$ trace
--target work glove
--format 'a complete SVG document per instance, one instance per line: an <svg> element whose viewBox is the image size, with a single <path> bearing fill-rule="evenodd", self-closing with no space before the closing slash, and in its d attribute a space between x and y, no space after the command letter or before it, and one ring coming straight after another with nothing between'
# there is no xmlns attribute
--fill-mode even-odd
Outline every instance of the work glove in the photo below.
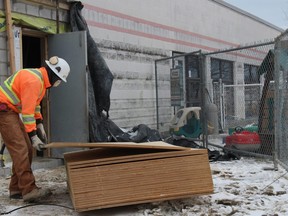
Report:
<svg viewBox="0 0 288 216"><path fill-rule="evenodd" d="M35 149L39 151L43 151L45 148L45 143L43 143L41 139L36 135L30 137L32 145Z"/></svg>
<svg viewBox="0 0 288 216"><path fill-rule="evenodd" d="M39 123L36 125L37 131L37 135L41 140L43 143L47 144L47 138L46 133L44 128L43 123Z"/></svg>
<svg viewBox="0 0 288 216"><path fill-rule="evenodd" d="M29 132L28 135L31 141L31 143L34 148L39 151L43 151L45 148L45 144L38 136L36 130Z"/></svg>

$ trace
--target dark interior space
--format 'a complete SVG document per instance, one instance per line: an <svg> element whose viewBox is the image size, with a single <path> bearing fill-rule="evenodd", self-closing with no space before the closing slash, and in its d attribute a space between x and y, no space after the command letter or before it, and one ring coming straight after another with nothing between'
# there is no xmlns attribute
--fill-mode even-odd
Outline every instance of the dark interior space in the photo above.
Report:
<svg viewBox="0 0 288 216"><path fill-rule="evenodd" d="M23 54L22 52L23 58L23 68L37 68L41 66L41 39L36 37L26 36L23 35L22 38L22 46Z"/></svg>
<svg viewBox="0 0 288 216"><path fill-rule="evenodd" d="M22 38L22 52L23 68L37 68L41 67L41 39L37 37L27 36L23 35ZM37 151L36 154L37 156L41 156L42 157L44 155L43 152L41 152ZM41 106L42 108L42 104L41 102ZM44 116L43 116L44 118L46 117Z"/></svg>

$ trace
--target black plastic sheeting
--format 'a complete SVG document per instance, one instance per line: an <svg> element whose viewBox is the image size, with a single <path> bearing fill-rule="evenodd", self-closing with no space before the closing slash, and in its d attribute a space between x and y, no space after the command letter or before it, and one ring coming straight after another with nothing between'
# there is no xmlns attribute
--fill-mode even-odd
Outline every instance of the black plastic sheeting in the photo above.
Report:
<svg viewBox="0 0 288 216"><path fill-rule="evenodd" d="M202 146L191 140L187 139L184 137L170 137L170 139L166 142L177 146L192 148L199 149L207 149L208 153L209 160L210 162L217 161L223 161L240 160L241 158L242 157L238 154L228 150L229 149L223 149L223 152L221 152L217 150L211 150Z"/></svg>
<svg viewBox="0 0 288 216"><path fill-rule="evenodd" d="M101 53L92 37L90 33L86 22L84 18L82 17L81 12L83 5L81 2L72 2L70 9L70 24L72 32L77 31L86 31L87 37L87 53L89 74L88 77L88 92L89 114L89 142L109 141L109 134L106 127L106 121L109 117L110 101L110 94L112 86L113 80L113 76L101 54ZM106 110L106 115L102 112Z"/></svg>
<svg viewBox="0 0 288 216"><path fill-rule="evenodd" d="M114 141L119 142L133 142L138 143L145 142L162 141L162 139L160 133L156 130L150 128L146 125L145 124L141 124L132 128L131 130L125 131L119 128L112 122L110 122L109 127L109 131L112 137L110 138Z"/></svg>
<svg viewBox="0 0 288 216"><path fill-rule="evenodd" d="M86 31L87 35L87 52L89 73L88 74L88 88L89 118L89 142L105 142L109 141L114 142L134 142L138 143L141 142L158 141L162 140L158 131L150 129L147 125L141 124L133 128L129 131L125 131L118 127L113 121L109 119L110 99L110 94L114 77L113 76L99 50L89 31L87 23L80 13L83 8L83 4L80 1L71 3L70 12L70 19L71 31ZM106 110L106 114L102 112Z"/></svg>
<svg viewBox="0 0 288 216"><path fill-rule="evenodd" d="M71 7L70 12L70 23L72 31L87 31L87 37L88 65L94 91L97 110L98 116L103 110L108 113L110 106L110 94L112 86L113 78L114 78L99 50L89 31L87 24L84 18L82 17L81 12L83 6L81 2L74 2Z"/></svg>

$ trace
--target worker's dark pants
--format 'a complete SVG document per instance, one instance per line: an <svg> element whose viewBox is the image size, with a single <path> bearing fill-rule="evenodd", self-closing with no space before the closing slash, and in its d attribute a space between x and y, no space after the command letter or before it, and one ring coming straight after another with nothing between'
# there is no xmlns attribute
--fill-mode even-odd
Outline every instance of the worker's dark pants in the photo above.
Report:
<svg viewBox="0 0 288 216"><path fill-rule="evenodd" d="M36 187L35 180L31 167L32 159L32 146L28 135L25 131L24 125L18 114L11 110L6 111L0 111L0 132L8 150L12 160L12 174L9 188L10 192L18 192L18 191L24 195L32 191Z"/></svg>

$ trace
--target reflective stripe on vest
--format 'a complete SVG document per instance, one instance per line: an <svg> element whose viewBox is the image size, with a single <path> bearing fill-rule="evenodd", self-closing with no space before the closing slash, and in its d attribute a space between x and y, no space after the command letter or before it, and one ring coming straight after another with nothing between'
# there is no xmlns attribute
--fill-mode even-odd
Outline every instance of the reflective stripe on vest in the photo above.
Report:
<svg viewBox="0 0 288 216"><path fill-rule="evenodd" d="M34 114L29 114L31 115L22 115L22 120L25 126L25 124L32 124L36 122L35 117L34 119Z"/></svg>
<svg viewBox="0 0 288 216"><path fill-rule="evenodd" d="M39 105L37 105L35 109L35 114L39 114L41 111L41 106Z"/></svg>
<svg viewBox="0 0 288 216"><path fill-rule="evenodd" d="M15 77L16 77L17 73L14 73L13 75L8 78L8 79L4 81L4 85L2 86L0 86L0 89L5 95L13 105L16 105L20 103L20 100L19 99L12 89L11 85L14 81Z"/></svg>
<svg viewBox="0 0 288 216"><path fill-rule="evenodd" d="M20 100L15 93L12 88L12 86L16 77L19 74L16 72L6 80L4 82L4 86L0 86L0 89L5 95L13 105L17 106L17 108L21 113L21 109ZM42 87L39 96L40 97L42 93L44 85L44 82L43 77L41 72L35 69L24 69L39 78L42 84Z"/></svg>

